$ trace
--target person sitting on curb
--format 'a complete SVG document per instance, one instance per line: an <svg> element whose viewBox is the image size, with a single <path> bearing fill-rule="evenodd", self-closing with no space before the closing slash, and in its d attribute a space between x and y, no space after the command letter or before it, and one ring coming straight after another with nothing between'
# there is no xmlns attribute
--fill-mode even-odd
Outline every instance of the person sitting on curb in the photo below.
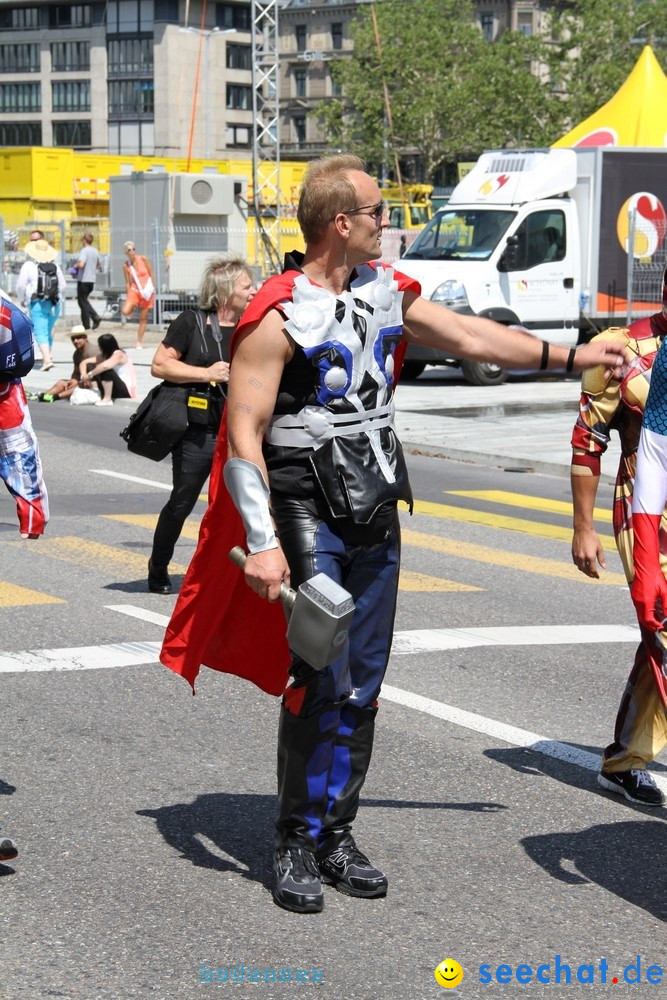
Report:
<svg viewBox="0 0 667 1000"><path fill-rule="evenodd" d="M146 328L149 309L153 307L155 296L154 276L151 264L147 257L137 253L133 242L129 241L124 244L124 251L128 259L123 265L126 285L126 295L124 304L121 311L124 318L128 318L139 308L139 321L136 348L142 350L142 342Z"/></svg>
<svg viewBox="0 0 667 1000"><path fill-rule="evenodd" d="M109 333L98 336L99 353L95 360L86 359L81 362L82 379L80 385L89 389L94 379L102 397L95 406L113 406L113 400L119 398L136 398L136 376L132 362L126 353L120 347L115 337Z"/></svg>
<svg viewBox="0 0 667 1000"><path fill-rule="evenodd" d="M83 326L79 324L71 328L70 337L75 349L72 356L73 368L72 373L69 379L60 379L47 391L37 394L31 393L27 395L30 400L36 399L42 402L53 402L59 399L68 399L79 385L81 378L81 363L88 359L96 360L97 352L94 346L88 342L88 333Z"/></svg>

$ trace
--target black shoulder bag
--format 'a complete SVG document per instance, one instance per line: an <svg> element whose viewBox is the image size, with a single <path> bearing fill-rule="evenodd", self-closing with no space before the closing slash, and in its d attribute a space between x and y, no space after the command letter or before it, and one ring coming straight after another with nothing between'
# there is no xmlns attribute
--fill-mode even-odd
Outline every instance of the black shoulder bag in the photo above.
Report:
<svg viewBox="0 0 667 1000"><path fill-rule="evenodd" d="M155 461L162 461L182 438L189 425L188 408L188 397L192 395L192 388L186 385L175 385L163 381L153 388L141 403L120 435L126 442L130 452ZM200 336L204 339L203 322L200 311L196 309L195 316Z"/></svg>

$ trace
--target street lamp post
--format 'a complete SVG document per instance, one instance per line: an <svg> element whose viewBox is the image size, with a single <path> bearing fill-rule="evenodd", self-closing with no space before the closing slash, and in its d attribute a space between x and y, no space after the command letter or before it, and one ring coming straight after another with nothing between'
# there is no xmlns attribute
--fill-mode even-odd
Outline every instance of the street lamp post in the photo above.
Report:
<svg viewBox="0 0 667 1000"><path fill-rule="evenodd" d="M209 40L214 35L224 35L235 33L237 29L221 29L217 26L210 29L200 29L193 27L179 28L179 32L199 35L204 41L205 113L205 158L210 158L210 85L209 62ZM198 84L198 78L195 78L195 91L193 103L193 117L195 113Z"/></svg>

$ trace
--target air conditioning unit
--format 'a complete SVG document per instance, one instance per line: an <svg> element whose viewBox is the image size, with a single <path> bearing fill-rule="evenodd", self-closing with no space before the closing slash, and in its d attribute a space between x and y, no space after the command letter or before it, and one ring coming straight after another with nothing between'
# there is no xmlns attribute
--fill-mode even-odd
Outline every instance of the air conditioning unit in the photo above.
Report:
<svg viewBox="0 0 667 1000"><path fill-rule="evenodd" d="M231 215L235 207L233 178L224 175L208 173L206 174L180 174L174 176L175 189L174 196L174 212L179 215Z"/></svg>

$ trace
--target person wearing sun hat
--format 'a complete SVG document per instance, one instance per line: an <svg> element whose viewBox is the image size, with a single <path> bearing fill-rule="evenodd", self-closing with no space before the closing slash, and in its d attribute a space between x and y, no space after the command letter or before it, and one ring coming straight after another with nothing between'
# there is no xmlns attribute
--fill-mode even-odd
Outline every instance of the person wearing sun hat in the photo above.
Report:
<svg viewBox="0 0 667 1000"><path fill-rule="evenodd" d="M53 340L53 328L60 312L60 302L65 290L65 278L60 267L56 262L57 253L44 238L29 241L24 249L27 257L19 273L16 286L17 299L29 314L34 326L34 336L42 357L42 372L52 369L51 351Z"/></svg>
<svg viewBox="0 0 667 1000"><path fill-rule="evenodd" d="M74 349L72 357L73 370L69 379L59 379L54 385L44 392L40 392L36 398L41 402L54 402L59 399L68 399L80 383L81 379L81 364L87 359L95 359L98 353L97 348L88 341L88 333L81 323L71 327L70 336Z"/></svg>

